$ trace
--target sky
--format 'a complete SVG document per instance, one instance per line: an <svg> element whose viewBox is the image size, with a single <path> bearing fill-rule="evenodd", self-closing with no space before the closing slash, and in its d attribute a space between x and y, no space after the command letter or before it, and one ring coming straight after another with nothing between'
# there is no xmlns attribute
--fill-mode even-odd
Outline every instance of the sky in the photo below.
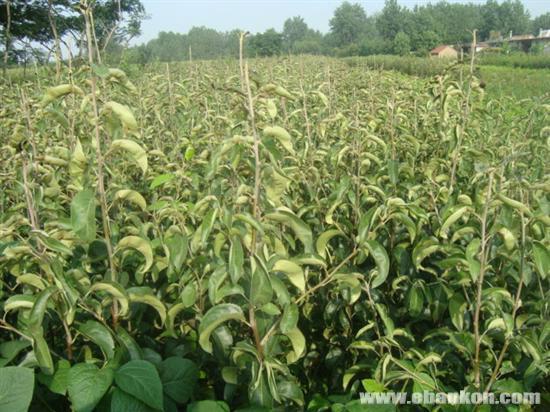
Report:
<svg viewBox="0 0 550 412"><path fill-rule="evenodd" d="M142 22L142 35L134 39L132 43L137 44L143 43L155 38L160 31L170 31L185 33L194 26L204 26L221 31L227 31L237 28L247 30L253 33L262 32L270 28L281 31L285 20L290 17L301 16L310 27L325 33L329 31L329 21L335 9L341 4L343 0L187 0L141 0L150 18ZM550 0L523 0L524 5L533 17L550 11ZM361 1L351 1L360 3L369 15L381 11L384 5L384 0L373 0ZM425 4L431 2L427 0L398 0L399 4L409 7L419 4ZM471 0L472 3L485 3L485 0ZM460 2L464 3L469 1L447 0L451 2Z"/></svg>

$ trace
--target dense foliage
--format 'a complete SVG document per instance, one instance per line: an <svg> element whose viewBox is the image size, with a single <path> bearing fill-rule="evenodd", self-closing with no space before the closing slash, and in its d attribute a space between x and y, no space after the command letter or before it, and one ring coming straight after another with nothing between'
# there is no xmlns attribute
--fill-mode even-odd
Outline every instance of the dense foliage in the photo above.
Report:
<svg viewBox="0 0 550 412"><path fill-rule="evenodd" d="M253 60L249 69L236 63L206 62L149 67L131 74L99 65L64 74L59 84L51 74L20 85L1 83L0 139L0 287L0 399L5 410L77 410L201 411L254 410L376 410L359 405L358 391L458 391L462 389L547 392L550 333L548 296L550 203L548 174L550 101L546 100L490 100L464 67L455 67L434 78L416 79L394 72L382 72L325 58Z"/></svg>
<svg viewBox="0 0 550 412"><path fill-rule="evenodd" d="M0 39L3 54L7 49L9 61L16 63L25 62L33 57L37 60L48 60L48 55L53 53L56 46L56 39L77 48L84 49L84 20L79 10L88 3L93 4L95 16L94 25L97 45L104 49L117 44L123 44L140 33L141 22L145 15L145 10L140 0L0 0ZM41 44L42 48L31 47L34 44Z"/></svg>

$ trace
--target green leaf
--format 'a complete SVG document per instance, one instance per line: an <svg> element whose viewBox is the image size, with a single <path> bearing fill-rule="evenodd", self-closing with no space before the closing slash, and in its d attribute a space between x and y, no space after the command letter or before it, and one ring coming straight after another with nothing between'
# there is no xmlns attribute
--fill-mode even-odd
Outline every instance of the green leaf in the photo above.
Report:
<svg viewBox="0 0 550 412"><path fill-rule="evenodd" d="M148 305L154 308L158 313L160 317L162 325L166 320L167 313L166 308L162 301L154 295L152 290L148 287L132 287L127 290L129 301L133 303L140 303Z"/></svg>
<svg viewBox="0 0 550 412"><path fill-rule="evenodd" d="M452 297L449 302L449 311L453 325L458 329L456 330L462 331L464 326L464 315L466 311L467 307L467 303L461 293L455 293Z"/></svg>
<svg viewBox="0 0 550 412"><path fill-rule="evenodd" d="M412 219L404 213L393 213L393 218L402 223L405 227L406 228L410 238L410 242L413 243L416 237L417 230L416 225Z"/></svg>
<svg viewBox="0 0 550 412"><path fill-rule="evenodd" d="M133 396L123 391L118 388L114 388L111 397L111 412L150 412L154 411L154 410Z"/></svg>
<svg viewBox="0 0 550 412"><path fill-rule="evenodd" d="M236 236L232 236L229 257L229 272L231 279L234 284L237 284L243 273L244 259L244 255L242 245L240 239Z"/></svg>
<svg viewBox="0 0 550 412"><path fill-rule="evenodd" d="M158 372L153 364L144 360L133 360L121 366L115 373L114 379L118 387L128 394L133 396L152 408L159 411L163 411L163 395L162 384Z"/></svg>
<svg viewBox="0 0 550 412"><path fill-rule="evenodd" d="M516 239L514 235L508 228L503 227L498 230L498 233L502 236L506 250L511 252L514 248L516 244Z"/></svg>
<svg viewBox="0 0 550 412"><path fill-rule="evenodd" d="M184 156L184 157L186 161L190 161L194 156L195 154L195 150L192 146L188 146L186 149Z"/></svg>
<svg viewBox="0 0 550 412"><path fill-rule="evenodd" d="M361 381L364 389L368 392L385 392L386 390L383 384L380 383L373 379L364 379Z"/></svg>
<svg viewBox="0 0 550 412"><path fill-rule="evenodd" d="M120 315L124 316L128 313L129 307L129 299L125 289L117 283L104 281L95 283L91 286L88 293L97 292L95 291L105 292L109 294L119 302L120 306Z"/></svg>
<svg viewBox="0 0 550 412"><path fill-rule="evenodd" d="M421 286L417 283L414 283L411 288L408 295L408 307L409 313L411 317L417 317L422 311L424 304L424 297Z"/></svg>
<svg viewBox="0 0 550 412"><path fill-rule="evenodd" d="M277 383L277 389L280 396L287 399L291 400L295 403L300 406L304 406L304 395L299 385L294 382L285 380L286 381L281 381Z"/></svg>
<svg viewBox="0 0 550 412"><path fill-rule="evenodd" d="M125 139L116 139L111 144L111 151L119 151L121 150L129 154L134 162L140 167L144 175L146 174L148 167L147 153L139 144L131 140Z"/></svg>
<svg viewBox="0 0 550 412"><path fill-rule="evenodd" d="M113 358L114 354L114 348L115 346L113 338L109 330L105 326L98 322L93 320L88 320L83 324L78 327L79 332L85 336L100 347L104 355L108 359Z"/></svg>
<svg viewBox="0 0 550 412"><path fill-rule="evenodd" d="M274 137L291 155L295 154L290 134L283 128L279 126L268 126L264 128L263 133L267 136Z"/></svg>
<svg viewBox="0 0 550 412"><path fill-rule="evenodd" d="M68 394L75 412L92 412L110 387L113 380L113 372L111 368L98 369L95 365L86 363L80 363L75 365L70 369L69 374Z"/></svg>
<svg viewBox="0 0 550 412"><path fill-rule="evenodd" d="M313 240L312 232L308 225L294 214L292 212L284 210L279 211L274 213L270 213L264 216L266 219L273 220L281 223L291 228L295 232L296 236L303 244L305 249L305 253L314 253Z"/></svg>
<svg viewBox="0 0 550 412"><path fill-rule="evenodd" d="M79 87L69 84L60 84L62 85L55 86L48 89L44 95L40 103L41 107L45 107L53 101L70 93L74 93L83 94L83 91Z"/></svg>
<svg viewBox="0 0 550 412"><path fill-rule="evenodd" d="M44 317L48 302L53 293L57 292L57 288L54 286L50 286L39 293L36 297L28 318L28 324L30 329L37 329L42 325Z"/></svg>
<svg viewBox="0 0 550 412"><path fill-rule="evenodd" d="M277 116L277 107L273 99L267 99L266 102L266 108L268 113L272 120L273 119Z"/></svg>
<svg viewBox="0 0 550 412"><path fill-rule="evenodd" d="M447 235L448 231L452 224L459 220L464 214L470 210L470 206L460 206L452 209L450 214L444 221L439 230L439 234L443 239L447 239Z"/></svg>
<svg viewBox="0 0 550 412"><path fill-rule="evenodd" d="M258 307L270 302L273 296L273 289L271 285L270 281L267 275L259 265L253 273L251 278L250 291L250 302L254 305Z"/></svg>
<svg viewBox="0 0 550 412"><path fill-rule="evenodd" d="M299 359L303 355L305 350L306 342L305 338L302 332L296 327L284 333L290 340L292 346L292 350L287 355L287 363L293 363Z"/></svg>
<svg viewBox="0 0 550 412"><path fill-rule="evenodd" d="M372 281L371 286L373 289L383 284L387 277L389 272L389 258L386 251L384 247L376 241L370 240L365 242L365 245L370 253L374 259L377 267L377 271Z"/></svg>
<svg viewBox="0 0 550 412"><path fill-rule="evenodd" d="M299 317L299 310L297 304L291 303L284 307L283 315L282 315L280 323L280 328L283 333L286 333L295 328L297 324Z"/></svg>
<svg viewBox="0 0 550 412"><path fill-rule="evenodd" d="M546 279L547 276L550 272L550 253L546 247L540 242L534 241L532 246L533 260L535 264L536 269L542 279Z"/></svg>
<svg viewBox="0 0 550 412"><path fill-rule="evenodd" d="M240 213L233 216L235 220L238 220L243 222L255 229L257 232L263 235L264 233L263 227L262 227L261 223L249 214L247 213Z"/></svg>
<svg viewBox="0 0 550 412"><path fill-rule="evenodd" d="M176 176L172 174L163 174L156 176L152 181L150 185L150 189L152 190L169 182L175 178Z"/></svg>
<svg viewBox="0 0 550 412"><path fill-rule="evenodd" d="M87 189L76 194L71 203L71 225L76 235L82 240L86 242L90 242L94 240L96 236L96 229L95 211L96 207L95 190Z"/></svg>
<svg viewBox="0 0 550 412"><path fill-rule="evenodd" d="M396 160L392 159L388 159L388 166L387 164L388 170L388 175L390 179L390 182L395 185L396 184L398 180L399 168L399 162Z"/></svg>
<svg viewBox="0 0 550 412"><path fill-rule="evenodd" d="M18 310L29 309L33 308L35 297L31 295L12 295L4 302L3 307L4 313L7 313L13 310Z"/></svg>
<svg viewBox="0 0 550 412"><path fill-rule="evenodd" d="M160 370L160 376L163 386L165 394L177 403L182 404L188 402L195 389L199 376L199 370L195 363L190 360L179 357L171 357L163 360Z"/></svg>
<svg viewBox="0 0 550 412"><path fill-rule="evenodd" d="M386 336L393 336L393 333L395 329L394 323L390 316L388 315L388 311L386 306L382 304L377 303L376 302L375 307L384 325L385 329Z"/></svg>
<svg viewBox="0 0 550 412"><path fill-rule="evenodd" d="M316 242L316 249L318 254L324 258L326 258L326 249L329 241L334 237L339 235L343 235L343 232L337 229L332 229L324 232L319 236Z"/></svg>
<svg viewBox="0 0 550 412"><path fill-rule="evenodd" d="M142 359L143 356L141 348L137 344L132 336L122 327L118 326L116 329L116 334L115 336L117 340L122 346L126 351L128 355L131 360Z"/></svg>
<svg viewBox="0 0 550 412"><path fill-rule="evenodd" d="M137 206L143 211L145 211L147 206L146 202L142 195L138 192L133 190L127 189L118 190L115 194L114 199L118 201L124 200L129 202Z"/></svg>
<svg viewBox="0 0 550 412"><path fill-rule="evenodd" d="M305 292L305 278L304 273L301 267L297 264L289 260L278 260L274 265L272 270L275 272L281 272L285 274L288 278L291 283L295 286L303 293Z"/></svg>
<svg viewBox="0 0 550 412"><path fill-rule="evenodd" d="M225 402L219 401L207 400L203 400L205 401L194 402L190 404L187 408L186 412L230 412L230 408Z"/></svg>
<svg viewBox="0 0 550 412"><path fill-rule="evenodd" d="M134 249L138 251L143 255L145 259L145 263L139 271L141 273L146 273L150 269L153 264L153 252L149 241L138 236L127 236L121 239L117 245L117 251L125 249L130 248Z"/></svg>
<svg viewBox="0 0 550 412"><path fill-rule="evenodd" d="M197 297L197 292L196 285L193 281L192 283L187 284L184 288L180 296L182 302L185 308L191 307L195 304Z"/></svg>
<svg viewBox="0 0 550 412"><path fill-rule="evenodd" d="M169 261L171 266L174 271L179 272L182 268L188 253L188 238L184 234L176 232L165 238L164 242L169 252Z"/></svg>
<svg viewBox="0 0 550 412"><path fill-rule="evenodd" d="M128 106L112 101L108 101L104 106L107 111L113 112L123 125L126 128L130 130L137 130L138 126L137 122L133 114ZM145 156L145 168L144 173L146 172L147 166L147 161ZM122 138L118 140L123 140Z"/></svg>
<svg viewBox="0 0 550 412"><path fill-rule="evenodd" d="M426 373L420 372L415 374L413 377L414 382L413 387L413 393L422 393L425 391L433 391L437 386L432 377Z"/></svg>
<svg viewBox="0 0 550 412"><path fill-rule="evenodd" d="M19 353L24 349L28 348L32 344L27 340L15 340L11 341L6 341L0 344L0 367L2 367L9 363L16 358Z"/></svg>
<svg viewBox="0 0 550 412"><path fill-rule="evenodd" d="M32 369L21 367L11 366L9 367L0 368L0 410L8 412L26 412L29 408L32 399L34 388L34 373Z"/></svg>
<svg viewBox="0 0 550 412"><path fill-rule="evenodd" d="M215 329L223 323L229 320L235 320L244 321L245 319L241 308L234 304L227 303L215 306L209 309L202 319L199 328L199 343L203 350L211 354L213 349L209 339L214 329Z"/></svg>
<svg viewBox="0 0 550 412"><path fill-rule="evenodd" d="M412 259L417 269L423 268L421 265L423 260L428 256L440 250L441 250L441 246L437 240L433 238L428 238L422 240L417 244L413 250L412 255Z"/></svg>
<svg viewBox="0 0 550 412"><path fill-rule="evenodd" d="M37 361L43 373L47 375L52 375L54 372L54 367L53 362L49 348L47 343L42 334L36 332L32 334L33 338L33 350Z"/></svg>
<svg viewBox="0 0 550 412"><path fill-rule="evenodd" d="M526 215L530 217L532 216L532 213L528 207L524 204L520 202L513 199L507 197L501 193L497 194L498 199L508 206L513 208Z"/></svg>
<svg viewBox="0 0 550 412"><path fill-rule="evenodd" d="M43 232L39 231L33 231L34 235L39 238L40 242L48 249L54 252L61 254L66 254L72 257L73 251L60 241L50 236Z"/></svg>
<svg viewBox="0 0 550 412"><path fill-rule="evenodd" d="M466 248L465 255L466 259L468 263L470 275L472 280L476 282L479 275L480 269L480 263L477 259L478 254L481 242L479 238L473 238L470 242Z"/></svg>
<svg viewBox="0 0 550 412"><path fill-rule="evenodd" d="M51 392L56 393L62 395L66 395L69 382L69 374L71 367L70 362L62 358L57 364L57 368L53 376L42 375L42 377L38 379L46 385Z"/></svg>

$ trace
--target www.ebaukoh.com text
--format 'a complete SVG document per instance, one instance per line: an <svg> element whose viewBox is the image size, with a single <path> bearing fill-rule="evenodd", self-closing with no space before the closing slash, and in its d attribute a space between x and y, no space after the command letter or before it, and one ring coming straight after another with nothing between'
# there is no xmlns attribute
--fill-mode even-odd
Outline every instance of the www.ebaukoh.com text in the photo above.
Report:
<svg viewBox="0 0 550 412"><path fill-rule="evenodd" d="M438 404L471 405L481 404L494 405L515 405L524 404L535 405L540 404L541 400L540 393L536 392L527 392L495 393L470 392L466 391L454 392L447 393L426 391L413 393L399 392L360 392L360 399L362 404L378 405L381 404L402 404L431 405Z"/></svg>

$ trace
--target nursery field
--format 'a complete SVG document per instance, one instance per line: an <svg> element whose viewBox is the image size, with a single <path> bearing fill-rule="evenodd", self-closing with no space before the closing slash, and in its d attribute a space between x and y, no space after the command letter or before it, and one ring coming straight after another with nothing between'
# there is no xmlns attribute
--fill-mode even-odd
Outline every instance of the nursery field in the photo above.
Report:
<svg viewBox="0 0 550 412"><path fill-rule="evenodd" d="M27 80L0 80L0 411L335 411L523 411L549 408L550 368L550 96L545 94L521 100L487 93L466 65L450 67L438 75L420 78L323 57L297 57L234 61L195 62L117 69L99 65L66 68L58 77L52 68ZM542 405L366 405L360 403L360 392L461 392L540 392Z"/></svg>

